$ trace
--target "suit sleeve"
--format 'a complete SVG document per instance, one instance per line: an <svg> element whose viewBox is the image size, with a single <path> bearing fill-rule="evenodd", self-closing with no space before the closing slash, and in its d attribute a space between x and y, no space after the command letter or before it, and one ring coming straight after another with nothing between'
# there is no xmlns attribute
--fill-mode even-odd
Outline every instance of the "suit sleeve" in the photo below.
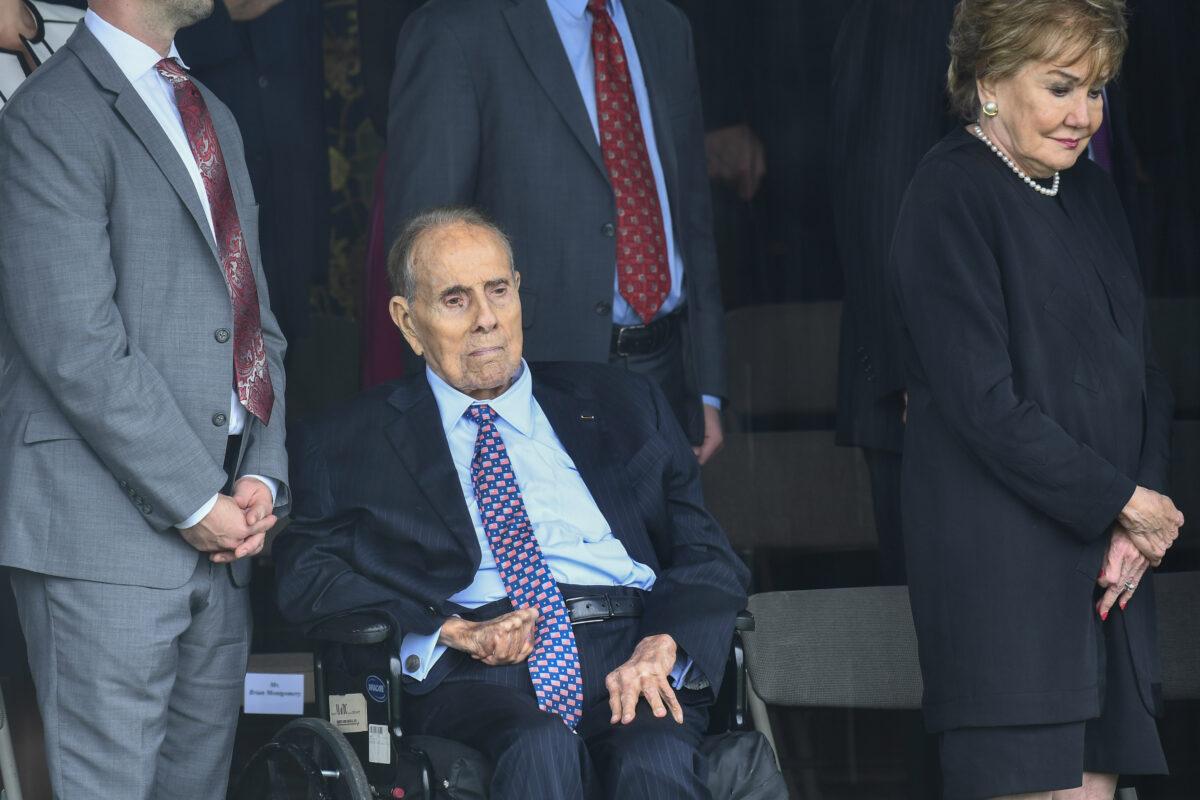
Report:
<svg viewBox="0 0 1200 800"><path fill-rule="evenodd" d="M0 300L20 353L53 396L59 408L116 478L135 481L152 510L145 518L156 528L164 531L202 507L224 484L224 474L190 425L158 371L128 337L125 321L116 303L117 276L111 258L108 231L108 164L86 127L60 98L33 91L17 95L0 116Z"/></svg>
<svg viewBox="0 0 1200 800"><path fill-rule="evenodd" d="M331 484L331 465L319 441L319 436L301 426L293 431L292 460L292 521L275 542L272 552L276 565L276 588L278 605L286 619L295 624L311 625L333 616L358 611L374 611L387 616L399 634L431 634L439 628L446 619L417 602L370 580L359 572L355 551L356 536L365 535L363 518L357 510L338 506Z"/></svg>
<svg viewBox="0 0 1200 800"><path fill-rule="evenodd" d="M714 695L719 689L738 611L746 606L749 571L733 551L724 532L703 504L699 462L660 389L646 380L647 390L652 394L659 436L668 451L662 479L667 512L664 526L650 532L660 564L655 583L646 598L640 633L643 637L663 633L671 635L681 653L685 653L709 681Z"/></svg>
<svg viewBox="0 0 1200 800"><path fill-rule="evenodd" d="M724 322L719 273L713 229L712 205L704 141L704 121L691 28L681 10L671 9L678 17L685 37L686 64L682 65L685 81L682 94L686 104L686 113L676 121L683 129L678 165L681 186L686 187L680 199L681 231L685 241L680 244L686 256L684 271L688 287L688 321L692 336L691 349L695 365L697 387L702 395L725 397L727 393Z"/></svg>
<svg viewBox="0 0 1200 800"><path fill-rule="evenodd" d="M395 70L391 86L387 136L386 229L388 246L397 239L404 223L415 214L435 206L469 204L473 201L480 150L480 117L475 89L459 39L446 25L423 8L413 13L402 29L397 45Z"/></svg>
<svg viewBox="0 0 1200 800"><path fill-rule="evenodd" d="M1135 489L1134 481L1085 444L1077 441L1033 402L1018 393L1008 349L1009 331L1001 273L981 221L989 216L970 189L972 182L964 170L954 164L928 164L914 181L898 221L891 261L902 321L910 338L916 363L909 366L925 379L934 404L952 430L1003 484L1031 505L1066 525L1084 542L1104 535Z"/></svg>

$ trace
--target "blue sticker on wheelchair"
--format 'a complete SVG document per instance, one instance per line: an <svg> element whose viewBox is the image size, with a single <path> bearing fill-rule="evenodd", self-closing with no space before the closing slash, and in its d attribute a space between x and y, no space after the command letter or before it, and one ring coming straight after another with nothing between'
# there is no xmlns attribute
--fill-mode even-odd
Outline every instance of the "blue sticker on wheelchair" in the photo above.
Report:
<svg viewBox="0 0 1200 800"><path fill-rule="evenodd" d="M386 701L387 695L385 682L377 676L373 675L368 675L366 682L366 690L371 699L377 702L382 703Z"/></svg>

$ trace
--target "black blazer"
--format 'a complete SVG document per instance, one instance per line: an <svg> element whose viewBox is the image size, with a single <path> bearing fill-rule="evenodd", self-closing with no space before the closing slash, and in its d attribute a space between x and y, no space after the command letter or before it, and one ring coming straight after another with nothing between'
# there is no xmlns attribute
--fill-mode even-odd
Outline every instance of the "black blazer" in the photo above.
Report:
<svg viewBox="0 0 1200 800"><path fill-rule="evenodd" d="M901 359L894 334L891 291L886 278L888 255L903 194L921 158L956 124L944 91L949 57L947 42L956 0L858 0L847 13L834 46L831 103L831 167L835 178L831 183L838 257L844 273L845 291L840 334L837 443L900 452L903 435L901 393L904 383Z"/></svg>
<svg viewBox="0 0 1200 800"><path fill-rule="evenodd" d="M387 224L391 243L407 218L434 205L461 204L477 206L493 217L512 239L516 265L520 271L526 354L530 359L608 362L610 346L616 258L615 201L596 135L545 0L436 0L411 13L400 35L389 110L387 190ZM677 241L684 263L689 380L695 392L719 396L726 394L723 321L704 144L704 129L691 32L683 12L663 0L623 0L648 89L652 119Z"/></svg>
<svg viewBox="0 0 1200 800"><path fill-rule="evenodd" d="M460 608L446 599L472 582L480 561L480 549L442 429L434 396L423 371L416 376L369 390L350 404L300 428L292 442L293 521L274 545L279 606L291 622L308 623L349 610L372 608L387 614L403 633L431 633ZM653 568L658 580L646 597L641 636L668 632L718 690L736 614L745 604L748 571L732 551L722 530L703 506L698 464L662 393L648 379L607 365L551 363L531 365L534 395L618 539L633 559Z"/></svg>
<svg viewBox="0 0 1200 800"><path fill-rule="evenodd" d="M1100 709L1098 638L1104 635L1092 601L1110 526L1138 484L1162 491L1166 483L1172 398L1164 376L1153 363L1134 248L1120 203L1107 174L1084 157L1062 175L1059 197L1035 194L975 137L959 127L930 152L916 172L901 209L890 263L904 329L905 370L910 402L904 444L902 509L910 588L923 668L926 718L933 731L962 726L1048 724L1096 717ZM1152 581L1144 580L1123 614L1142 700L1154 711L1159 681Z"/></svg>

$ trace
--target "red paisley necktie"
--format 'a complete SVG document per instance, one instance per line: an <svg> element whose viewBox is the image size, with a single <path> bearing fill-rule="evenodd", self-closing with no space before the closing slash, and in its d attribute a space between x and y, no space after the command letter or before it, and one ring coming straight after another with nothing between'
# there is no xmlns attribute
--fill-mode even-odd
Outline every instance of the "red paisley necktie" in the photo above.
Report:
<svg viewBox="0 0 1200 800"><path fill-rule="evenodd" d="M177 105L191 150L202 177L209 202L218 251L231 298L234 317L234 375L239 401L248 411L265 424L269 423L274 397L262 332L257 286L240 224L226 167L211 117L201 93L180 66L170 57L156 63L156 71L173 86Z"/></svg>
<svg viewBox="0 0 1200 800"><path fill-rule="evenodd" d="M592 37L596 100L601 150L615 196L617 212L617 264L619 292L644 322L650 323L670 292L671 284L662 212L624 49L620 36L603 0L589 0L588 7L593 16Z"/></svg>

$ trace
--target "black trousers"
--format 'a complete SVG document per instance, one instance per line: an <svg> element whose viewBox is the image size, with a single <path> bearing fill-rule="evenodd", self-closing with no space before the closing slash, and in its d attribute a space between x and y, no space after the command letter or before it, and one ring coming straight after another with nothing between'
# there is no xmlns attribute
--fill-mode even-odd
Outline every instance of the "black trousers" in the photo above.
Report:
<svg viewBox="0 0 1200 800"><path fill-rule="evenodd" d="M678 692L685 713L682 726L669 717L656 719L643 699L630 725L609 725L610 711L604 678L631 655L637 642L639 619L623 618L579 625L574 628L583 676L585 711L577 732L572 732L558 716L539 710L526 663L492 668L468 658L460 660L432 692L407 696L406 722L411 732L454 739L481 751L493 762L494 770L490 789L493 800L575 800L615 797L632 800L686 800L711 797L706 787L706 763L698 748L707 724L708 710L696 692Z"/></svg>
<svg viewBox="0 0 1200 800"><path fill-rule="evenodd" d="M901 522L901 455L889 451L863 448L863 452L871 480L873 510L879 544L879 577L881 585L906 585L906 567Z"/></svg>
<svg viewBox="0 0 1200 800"><path fill-rule="evenodd" d="M703 443L704 431L703 405L695 380L686 340L686 317L681 313L675 315L670 336L660 349L646 354L624 356L611 354L609 364L617 365L655 380L664 393L682 428L692 444L697 445Z"/></svg>

